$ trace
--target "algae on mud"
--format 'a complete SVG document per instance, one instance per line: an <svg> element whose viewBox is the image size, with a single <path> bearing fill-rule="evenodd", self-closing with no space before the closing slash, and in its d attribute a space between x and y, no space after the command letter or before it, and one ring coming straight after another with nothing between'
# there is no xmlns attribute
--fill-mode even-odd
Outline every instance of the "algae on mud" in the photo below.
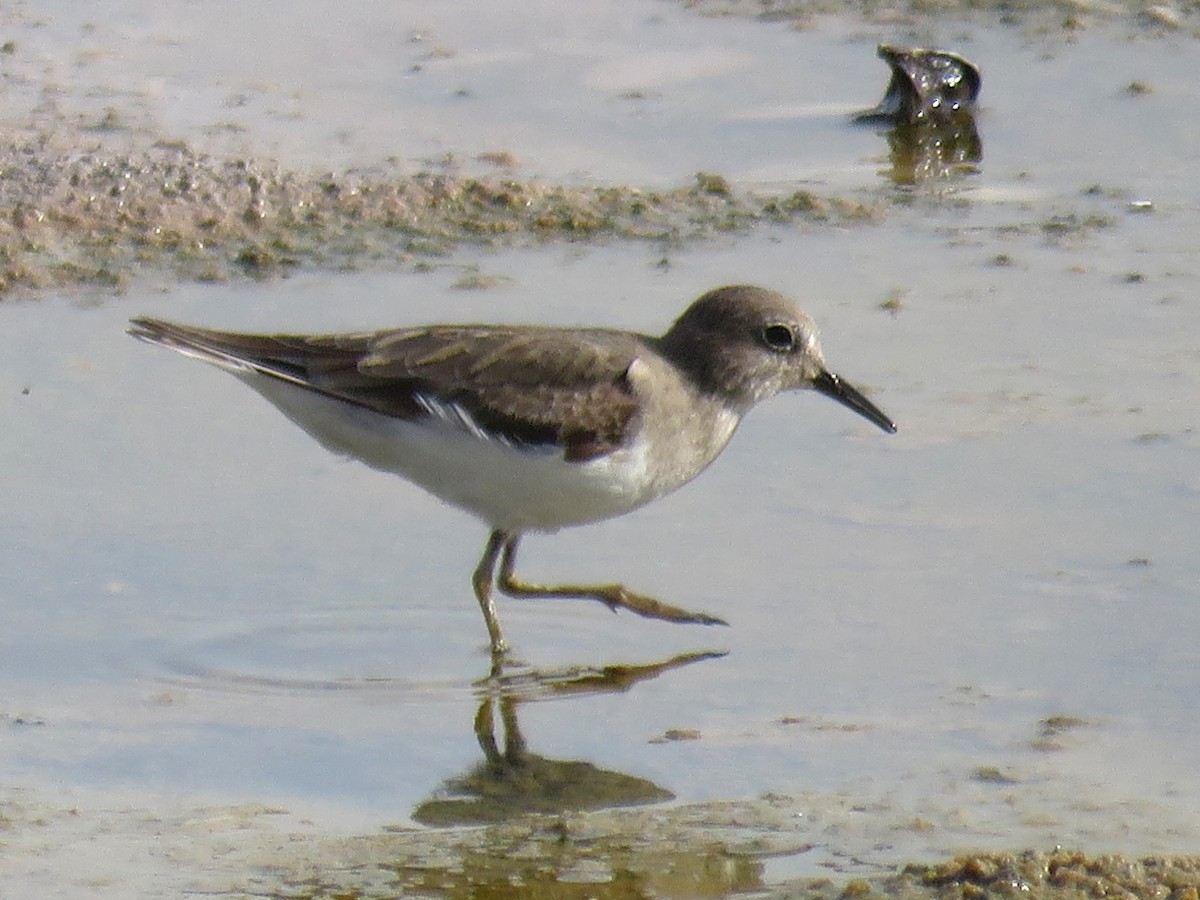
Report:
<svg viewBox="0 0 1200 900"><path fill-rule="evenodd" d="M875 221L889 211L885 197L843 200L810 193L744 193L722 175L678 173L678 189L536 182L510 172L474 177L435 167L416 174L392 163L335 174L289 169L264 157L204 155L171 141L133 152L33 140L0 154L6 173L0 188L8 213L0 222L1 297L78 284L118 288L141 275L209 280L276 277L301 268L420 268L447 265L457 247L519 246L574 241L666 244L774 223ZM162 883L192 878L230 896L394 896L408 890L441 897L491 892L493 896L715 896L751 890L760 896L1084 897L1113 895L1196 900L1195 858L1098 856L1046 850L1057 841L1011 837L1012 853L978 854L869 879L832 859L831 878L781 881L770 873L771 859L807 857L806 840L763 813L771 799L717 806L532 817L479 830L407 830L349 838L275 831L259 844L246 821L231 814L224 828L198 808L167 822L159 810L36 808L32 817L0 805L7 865L43 868L82 885L95 846L108 847L114 885L128 884L152 866ZM1039 249L1073 250L1116 233L1151 244L1122 217L1125 211L1145 217L1151 195L1158 220L1186 235L1188 222L1171 205L1192 208L1187 192L1176 196L1165 182L1110 169L1083 171L1078 178L1117 187L1092 190L1032 167L1031 188L1054 189L986 233L1031 239ZM1069 38L1089 21L1129 18L1141 29L1172 27L1172 8L1124 3L988 4L862 4L868 19L907 9L913 18L893 18L899 28L920 27L921 17L989 19L994 28L1027 19L1048 22ZM996 789L997 806L1007 806L1016 791L1035 793L1042 787L1028 769L986 755L961 778L982 790ZM1071 705L1087 716L1048 716L1017 741L1043 758L1087 732L1102 713ZM940 310L929 281L901 270L881 307L927 317ZM1171 94L1161 70L1106 73L1141 107ZM1005 274L1020 275L1033 249L980 242L978 257ZM1148 274L1180 285L1189 268L1164 255L1119 264ZM113 135L126 115L114 111L95 116L80 138L85 146ZM1177 425L1169 431L1146 427L1133 440L1160 447L1185 440ZM933 818L920 809L891 823L901 838L906 827L938 834ZM1143 540L1121 548L1120 560L1159 559L1168 552ZM1013 300L984 276L978 292L962 291L962 299ZM783 3L731 3L754 15L780 16ZM1062 263L1106 271L1101 250ZM110 831L96 843L62 837L89 829ZM1092 851L1113 846L1083 838L1070 839ZM486 286L486 276L464 277L459 287ZM1175 20L1186 25L1197 11L1183 6ZM1133 841L1115 846L1134 855L1147 851ZM952 220L945 233L950 242L963 239ZM1187 289L1167 286L1164 304ZM828 11L845 13L846 3L829 3ZM994 108L988 138L999 130ZM1139 293L1127 303L1153 302Z"/></svg>
<svg viewBox="0 0 1200 900"><path fill-rule="evenodd" d="M973 22L977 24L1013 26L1042 33L1072 34L1092 26L1119 22L1138 29L1173 31L1198 24L1195 5L1149 4L1135 0L1055 0L1045 3L1015 2L1007 0L859 0L696 0L682 0L683 7L711 16L748 16L771 22L787 22L798 28L810 27L821 17L856 17L864 21L915 27L930 16L945 21Z"/></svg>
<svg viewBox="0 0 1200 900"><path fill-rule="evenodd" d="M270 163L206 157L177 144L159 144L142 154L56 153L37 141L0 150L0 205L11 211L0 225L0 297L19 288L46 289L83 285L118 288L146 269L184 280L220 281L240 276L265 277L299 266L343 269L421 267L464 245L502 246L559 241L623 239L671 244L716 233L742 230L760 223L870 221L879 214L879 205L865 200L820 196L799 188L776 194L734 190L722 177L700 172L690 184L664 191L621 185L563 185L427 171L411 174L389 165L343 173L305 174Z"/></svg>

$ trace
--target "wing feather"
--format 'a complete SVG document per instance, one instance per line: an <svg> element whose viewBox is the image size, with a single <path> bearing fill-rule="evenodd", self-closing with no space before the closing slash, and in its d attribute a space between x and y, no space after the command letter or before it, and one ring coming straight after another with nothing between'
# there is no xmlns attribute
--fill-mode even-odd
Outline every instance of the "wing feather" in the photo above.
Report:
<svg viewBox="0 0 1200 900"><path fill-rule="evenodd" d="M567 460L587 460L612 451L627 438L639 408L627 372L645 345L637 335L600 329L573 331L539 327L443 326L336 335L253 335L216 331L143 318L134 320L131 334L235 370L252 369L390 416L413 419L430 415L428 401L461 409L482 433L513 444L560 444Z"/></svg>

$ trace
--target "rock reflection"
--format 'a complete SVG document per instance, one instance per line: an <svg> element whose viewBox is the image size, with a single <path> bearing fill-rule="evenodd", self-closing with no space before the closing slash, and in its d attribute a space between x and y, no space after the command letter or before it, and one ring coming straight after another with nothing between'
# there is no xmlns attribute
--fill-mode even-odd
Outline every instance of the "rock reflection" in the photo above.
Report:
<svg viewBox="0 0 1200 900"><path fill-rule="evenodd" d="M474 732L485 759L462 775L447 780L437 796L416 806L412 819L426 825L463 825L497 823L529 813L557 813L649 804L674 799L673 793L643 778L603 769L584 760L552 760L529 751L518 721L518 707L524 702L565 696L624 691L643 681L675 668L725 655L715 652L684 654L659 663L541 671L497 663L490 677L479 683L481 698L473 723ZM497 714L502 728L502 742L496 735Z"/></svg>
<svg viewBox="0 0 1200 900"><path fill-rule="evenodd" d="M876 107L854 117L856 122L887 126L890 166L884 173L896 184L907 185L975 173L982 158L982 143L975 121L974 111L981 84L979 68L961 56L943 50L909 49L880 45L878 53L891 67L891 79L884 97Z"/></svg>
<svg viewBox="0 0 1200 900"><path fill-rule="evenodd" d="M957 117L933 122L897 125L888 130L889 166L882 172L896 185L914 185L934 180L958 177L978 173L978 164L982 158L982 144L973 117L967 112Z"/></svg>

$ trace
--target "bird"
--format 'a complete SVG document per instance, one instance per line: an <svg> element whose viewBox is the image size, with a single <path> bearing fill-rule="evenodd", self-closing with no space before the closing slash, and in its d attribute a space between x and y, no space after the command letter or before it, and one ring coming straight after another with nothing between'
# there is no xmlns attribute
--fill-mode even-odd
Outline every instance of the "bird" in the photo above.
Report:
<svg viewBox="0 0 1200 900"><path fill-rule="evenodd" d="M723 451L744 416L755 405L785 391L811 389L834 400L891 434L898 428L866 395L827 368L814 321L782 293L750 285L731 285L704 292L659 337L617 329L485 324L434 325L340 334L249 334L182 325L146 316L131 319L128 334L222 368L249 385L328 450L411 481L442 500L483 520L491 530L471 582L486 624L493 659L509 652L494 605L494 588L509 596L589 599L652 619L709 625L728 624L719 617L678 607L614 584L545 586L525 581L514 572L518 545L526 532L549 533L622 515L668 494L695 478Z"/></svg>

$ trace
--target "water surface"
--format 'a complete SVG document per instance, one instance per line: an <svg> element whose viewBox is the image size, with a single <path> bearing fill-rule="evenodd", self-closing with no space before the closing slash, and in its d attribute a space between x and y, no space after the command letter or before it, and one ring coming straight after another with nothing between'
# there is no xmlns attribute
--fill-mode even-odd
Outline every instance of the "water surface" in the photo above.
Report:
<svg viewBox="0 0 1200 900"><path fill-rule="evenodd" d="M798 296L821 325L831 367L868 390L901 427L891 438L816 395L786 395L755 411L712 470L676 495L623 519L524 542L521 570L534 579L613 581L729 619L727 630L655 624L581 602L501 602L501 615L520 660L563 681L614 665L651 667L689 653L725 652L624 686L531 691L515 712L529 753L643 780L685 803L784 796L811 814L843 805L873 813L820 838L826 856L887 864L964 847L1076 845L1128 853L1194 850L1200 837L1198 523L1197 352L1195 130L1194 41L1096 32L1045 46L1004 30L928 30L984 66L981 172L950 182L901 189L888 181L884 136L845 124L844 112L877 101L886 77L870 50L884 29L829 26L808 31L691 17L654 3L630 18L602 5L566 18L551 6L450 22L431 4L372 15L351 4L344 25L298 42L289 17L174 9L172 18L131 3L92 28L64 7L22 38L45 53L63 105L86 104L82 71L109 85L109 103L146 113L145 128L220 150L231 137L294 166L505 149L540 177L672 182L706 166L748 183L790 181L889 197L886 215L873 225L775 227L686 247L570 246L463 252L420 273L306 271L268 283L179 284L144 278L120 296L87 294L0 305L9 352L0 359L4 520L0 524L0 753L6 788L51 804L92 808L253 803L288 810L322 831L364 832L400 823L482 759L475 723L489 670L483 625L468 583L487 529L403 482L333 458L228 375L127 339L123 322L135 313L245 330L339 330L431 321L530 321L663 330L696 294L721 283L754 281ZM811 868L813 856L796 853L769 864L767 880ZM464 265L486 277L487 290L459 290ZM240 41L264 48L251 65Z"/></svg>

